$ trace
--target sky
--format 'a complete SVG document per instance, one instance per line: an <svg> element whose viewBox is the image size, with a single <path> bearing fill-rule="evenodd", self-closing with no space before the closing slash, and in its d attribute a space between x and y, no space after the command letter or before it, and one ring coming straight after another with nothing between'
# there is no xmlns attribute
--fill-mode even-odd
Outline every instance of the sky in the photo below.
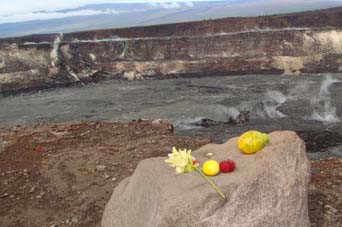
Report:
<svg viewBox="0 0 342 227"><path fill-rule="evenodd" d="M8 15L15 14L32 12L37 11L50 11L63 9L68 8L74 8L85 5L90 4L113 3L125 3L144 2L151 3L174 2L184 2L207 1L218 1L216 0L175 0L177 1L171 0L0 0L0 15ZM233 2L237 0L226 0Z"/></svg>
<svg viewBox="0 0 342 227"><path fill-rule="evenodd" d="M153 4L159 3L160 6L172 8L183 6L191 7L192 2L201 1L218 1L216 0L0 0L0 24L20 22L39 19L41 20L62 18L72 16L81 16L103 14L117 14L122 12L113 9L103 10L77 10L66 12L58 12L58 10L74 8L90 4L113 3L124 3L145 2ZM299 2L317 2L321 1L340 2L342 3L342 0L225 0L223 1L235 3L238 2L242 3L247 2L256 2L260 1L265 2L275 2L281 4L295 4ZM182 1L182 5L178 4Z"/></svg>
<svg viewBox="0 0 342 227"><path fill-rule="evenodd" d="M67 12L58 12L58 10L71 9L91 4L114 3L134 3L143 2L153 4L159 4L165 8L175 8L180 6L178 2L182 2L184 6L192 7L193 2L208 1L219 1L217 0L0 0L0 24L9 23L21 22L39 19L40 20L55 19L73 16L86 16L102 14L117 14L122 12L111 9L105 10L81 10L79 9ZM243 1L244 0L223 0L229 2Z"/></svg>
<svg viewBox="0 0 342 227"><path fill-rule="evenodd" d="M205 1L219 1L217 0L0 0L0 24L7 23L11 23L34 20L39 19L41 20L62 18L72 16L85 16L101 14L117 14L121 12L112 9L110 10L78 10L67 12L58 12L58 10L71 9L91 4L114 3L134 3L143 2L153 4L158 4L158 3L166 8L168 7L170 8L179 7L178 1L188 6L192 6L192 2ZM228 2L233 2L240 1L242 0L224 0Z"/></svg>

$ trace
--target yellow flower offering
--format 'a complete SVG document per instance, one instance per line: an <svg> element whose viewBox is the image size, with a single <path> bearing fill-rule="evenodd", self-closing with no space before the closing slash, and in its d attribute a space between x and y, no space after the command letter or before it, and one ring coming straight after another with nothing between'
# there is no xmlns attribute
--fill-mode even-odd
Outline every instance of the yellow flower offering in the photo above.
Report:
<svg viewBox="0 0 342 227"><path fill-rule="evenodd" d="M181 150L180 148L178 152L174 146L172 149L172 153L168 154L169 159L168 159L164 161L172 167L176 168L176 172L177 174L190 172L194 171L199 164L200 163L194 163L192 158L191 155L191 150L185 150L187 149Z"/></svg>
<svg viewBox="0 0 342 227"><path fill-rule="evenodd" d="M224 194L207 176L198 168L199 164L197 160L191 156L191 150L184 149L184 150L179 149L178 151L174 146L172 149L172 153L168 154L168 159L164 161L170 166L176 169L176 173L178 174L183 173L187 173L195 171L201 175L219 194L223 199L225 199L225 195ZM217 162L218 170L219 172L219 165Z"/></svg>
<svg viewBox="0 0 342 227"><path fill-rule="evenodd" d="M244 133L238 138L238 140L237 144L240 151L246 154L253 154L259 151L265 147L269 141L269 138L267 134L259 132L259 131L252 130Z"/></svg>

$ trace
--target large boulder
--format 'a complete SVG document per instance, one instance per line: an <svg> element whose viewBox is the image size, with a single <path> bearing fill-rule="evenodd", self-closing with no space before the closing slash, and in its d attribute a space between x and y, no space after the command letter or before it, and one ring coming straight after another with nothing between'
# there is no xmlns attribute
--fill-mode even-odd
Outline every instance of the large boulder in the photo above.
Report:
<svg viewBox="0 0 342 227"><path fill-rule="evenodd" d="M102 221L102 227L152 227L156 226L189 227L201 226L212 227L309 227L310 223L308 218L307 195L310 172L310 163L306 156L304 143L294 132L284 131L270 133L270 143L262 150L254 155L245 155L237 150L237 138L230 139L223 145L208 144L192 153L202 164L207 158L206 153L215 153L211 158L219 161L231 158L236 162L237 168L233 173L219 175L211 178L226 195L226 200L222 199L197 172L176 175L175 170L164 163L165 157L147 159L140 162L133 175L120 183L113 193L105 209Z"/></svg>

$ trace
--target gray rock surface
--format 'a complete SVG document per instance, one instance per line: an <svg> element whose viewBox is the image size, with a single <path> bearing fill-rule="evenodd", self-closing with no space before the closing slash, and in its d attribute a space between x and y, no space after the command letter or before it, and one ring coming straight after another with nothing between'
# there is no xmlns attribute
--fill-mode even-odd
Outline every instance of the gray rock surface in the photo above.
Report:
<svg viewBox="0 0 342 227"><path fill-rule="evenodd" d="M148 159L140 162L133 175L122 181L114 191L104 211L102 222L102 227L131 227L178 226L183 227L192 226L218 227L222 226L229 227L310 227L308 215L307 198L308 185L310 177L310 164L306 156L304 143L294 132L284 131L270 133L270 143L261 151L254 155L244 155L238 151L236 144L237 138L230 139L223 145L209 144L192 153L202 163L208 159L205 154L213 153L212 159L219 161L231 158L236 162L237 169L232 173L219 175L211 178L226 195L225 201L195 172L179 175L175 175L175 170L164 163L165 157Z"/></svg>

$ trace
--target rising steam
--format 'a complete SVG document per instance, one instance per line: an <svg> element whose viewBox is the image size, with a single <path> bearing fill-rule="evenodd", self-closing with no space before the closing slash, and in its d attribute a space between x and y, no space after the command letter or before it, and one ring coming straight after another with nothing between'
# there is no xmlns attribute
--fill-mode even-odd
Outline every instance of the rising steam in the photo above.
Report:
<svg viewBox="0 0 342 227"><path fill-rule="evenodd" d="M259 117L264 118L279 118L286 117L286 115L281 112L280 112L279 108L282 104L286 102L287 98L284 94L279 91L267 91L262 101L257 103L256 109L256 113Z"/></svg>
<svg viewBox="0 0 342 227"><path fill-rule="evenodd" d="M51 60L51 64L54 68L55 67L59 60L59 56L58 51L63 38L63 33L59 33L56 37L53 44L53 48L50 54Z"/></svg>
<svg viewBox="0 0 342 227"><path fill-rule="evenodd" d="M329 74L322 83L322 84L320 88L319 94L311 99L311 103L313 110L313 114L307 119L320 121L328 123L333 123L340 122L340 120L336 113L336 108L332 105L331 98L330 89L333 84L340 81L333 79Z"/></svg>

